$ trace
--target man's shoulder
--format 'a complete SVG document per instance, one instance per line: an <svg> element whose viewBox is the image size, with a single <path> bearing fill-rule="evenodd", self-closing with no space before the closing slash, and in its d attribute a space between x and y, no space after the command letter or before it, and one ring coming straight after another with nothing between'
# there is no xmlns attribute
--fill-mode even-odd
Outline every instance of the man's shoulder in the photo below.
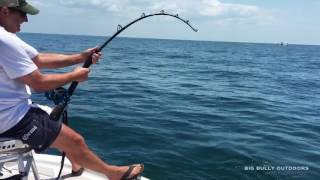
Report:
<svg viewBox="0 0 320 180"><path fill-rule="evenodd" d="M0 49L1 53L0 56L1 60L16 57L28 59L29 57L25 51L25 45L24 45L22 40L14 34L13 33L5 32L0 32Z"/></svg>
<svg viewBox="0 0 320 180"><path fill-rule="evenodd" d="M4 30L0 30L0 43L3 45L16 45L21 43L20 37L19 39L15 34L11 33L8 32Z"/></svg>

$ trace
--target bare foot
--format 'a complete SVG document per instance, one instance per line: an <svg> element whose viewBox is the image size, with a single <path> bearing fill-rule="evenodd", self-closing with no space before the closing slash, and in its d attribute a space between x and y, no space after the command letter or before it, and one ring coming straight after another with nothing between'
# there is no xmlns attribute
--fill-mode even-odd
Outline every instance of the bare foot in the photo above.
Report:
<svg viewBox="0 0 320 180"><path fill-rule="evenodd" d="M114 166L114 173L109 174L108 176L109 180L121 180L125 174L129 173L126 177L125 179L129 179L133 177L142 173L144 169L144 168L143 164L134 164L136 165L126 166ZM130 167L133 167L130 173Z"/></svg>

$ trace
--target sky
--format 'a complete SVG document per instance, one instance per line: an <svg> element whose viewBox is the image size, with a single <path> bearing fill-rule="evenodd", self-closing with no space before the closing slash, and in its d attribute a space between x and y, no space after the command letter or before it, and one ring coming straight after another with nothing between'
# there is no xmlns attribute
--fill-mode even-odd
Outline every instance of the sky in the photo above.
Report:
<svg viewBox="0 0 320 180"><path fill-rule="evenodd" d="M29 0L30 3L40 9L40 14L33 16L29 16L29 22L23 25L22 32L65 34L102 36L110 36L115 33L118 24L124 25L141 16L143 12L147 14L159 12L162 10L174 14L178 14L182 17L189 20L200 31L195 33L189 29L182 23L173 18L160 16L147 19L134 25L126 30L121 36L129 37L150 38L171 39L213 41L248 42L269 43L276 43L285 42L291 44L309 44L320 45L320 0L117 0Z"/></svg>

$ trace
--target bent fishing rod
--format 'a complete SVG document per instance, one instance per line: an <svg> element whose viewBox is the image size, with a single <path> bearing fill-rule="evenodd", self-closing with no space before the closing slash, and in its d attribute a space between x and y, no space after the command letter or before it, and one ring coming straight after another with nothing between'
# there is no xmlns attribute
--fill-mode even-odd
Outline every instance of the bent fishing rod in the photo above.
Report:
<svg viewBox="0 0 320 180"><path fill-rule="evenodd" d="M199 31L191 25L189 21L182 18L177 14L173 14L167 13L163 10L158 13L150 14L148 14L142 13L141 17L138 18L129 23L125 26L123 27L120 25L118 25L117 30L118 31L112 35L106 42L99 47L97 48L96 52L100 52L116 37L122 32L132 25L144 19L154 16L168 16L173 17L181 21L187 25L195 32ZM64 102L57 104L51 113L50 115L50 119L58 121L65 110L70 100L70 99L74 92L79 82L74 81L70 86L64 96ZM92 62L92 56L85 61L83 68L88 68L91 66Z"/></svg>

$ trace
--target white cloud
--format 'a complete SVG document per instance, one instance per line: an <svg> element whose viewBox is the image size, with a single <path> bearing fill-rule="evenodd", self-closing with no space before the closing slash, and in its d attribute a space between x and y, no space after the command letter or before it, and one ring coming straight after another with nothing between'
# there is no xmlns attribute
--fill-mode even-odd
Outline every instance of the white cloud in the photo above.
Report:
<svg viewBox="0 0 320 180"><path fill-rule="evenodd" d="M192 17L202 17L213 18L214 21L228 20L232 19L232 22L239 20L239 22L244 22L245 18L249 21L256 21L255 24L272 18L265 13L264 13L262 9L256 6L250 5L235 4L227 3L223 3L218 0L120 0L122 1L116 0L59 0L59 4L66 6L80 8L96 8L107 11L116 13L119 15L125 15L136 14L142 12L155 12L159 11L163 9L169 12L183 14L183 16Z"/></svg>

